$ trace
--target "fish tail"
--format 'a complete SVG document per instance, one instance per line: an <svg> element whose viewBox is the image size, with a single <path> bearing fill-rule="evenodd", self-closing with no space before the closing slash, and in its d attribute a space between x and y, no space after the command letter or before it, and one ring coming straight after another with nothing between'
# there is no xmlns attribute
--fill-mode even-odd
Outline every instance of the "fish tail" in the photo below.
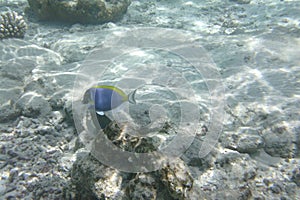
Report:
<svg viewBox="0 0 300 200"><path fill-rule="evenodd" d="M136 104L135 96L137 89L135 90L128 95L128 102L134 104Z"/></svg>

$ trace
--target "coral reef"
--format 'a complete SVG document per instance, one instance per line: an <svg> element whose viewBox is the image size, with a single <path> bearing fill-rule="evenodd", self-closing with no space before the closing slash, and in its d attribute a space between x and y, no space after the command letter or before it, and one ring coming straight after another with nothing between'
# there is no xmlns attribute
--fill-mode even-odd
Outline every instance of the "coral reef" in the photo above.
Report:
<svg viewBox="0 0 300 200"><path fill-rule="evenodd" d="M188 195L193 187L193 181L187 165L180 159L176 159L176 161L169 161L167 165L160 170L155 172L145 173L129 173L121 172L115 169L103 165L89 154L83 152L77 154L77 158L72 168L71 175L71 181L65 188L64 199L129 199L138 200L173 199L185 200L183 199L189 199Z"/></svg>
<svg viewBox="0 0 300 200"><path fill-rule="evenodd" d="M156 189L158 186L157 180L151 175L153 174L137 174L134 179L130 180L128 184L126 189L126 193L129 198L133 200L139 200L143 199L148 200L153 200L157 199L157 189Z"/></svg>
<svg viewBox="0 0 300 200"><path fill-rule="evenodd" d="M12 37L19 38L23 38L25 34L27 26L25 20L24 22L23 16L17 14L19 13L12 11L8 12L2 13L0 15L0 39L9 38L14 38Z"/></svg>
<svg viewBox="0 0 300 200"><path fill-rule="evenodd" d="M158 146L156 142L155 143L155 138L151 137L140 137L129 135L128 133L122 134L122 131L116 122L112 121L104 130L104 133L108 138L110 140L117 146L122 149L126 151L134 152L139 153L146 153L151 152L157 150Z"/></svg>
<svg viewBox="0 0 300 200"><path fill-rule="evenodd" d="M166 158L166 163L160 170L146 173L132 173L122 172L104 165L99 162L94 156L94 155L81 152L77 154L76 162L73 165L71 175L72 177L71 182L65 189L66 193L65 198L69 198L74 197L80 199L124 199L124 197L131 199L143 199L148 200L153 199L177 199L182 200L187 199L193 187L193 179L188 167L184 161L178 158ZM112 143L125 151L140 153L146 153L158 150L158 140L153 137L139 137L128 134L127 132L121 129L115 121L110 121L103 130L103 132Z"/></svg>
<svg viewBox="0 0 300 200"><path fill-rule="evenodd" d="M84 23L82 24L90 23L95 24L116 21L121 18L126 11L131 2L130 0L109 1L101 0L72 0L68 1L52 0L28 0L30 7L40 20L61 21L71 23Z"/></svg>
<svg viewBox="0 0 300 200"><path fill-rule="evenodd" d="M182 200L187 198L187 194L189 190L193 187L193 179L190 173L186 164L180 159L176 159L171 162L169 162L167 166L164 167L159 171L161 179L165 186L167 187L170 194L174 199L177 199Z"/></svg>

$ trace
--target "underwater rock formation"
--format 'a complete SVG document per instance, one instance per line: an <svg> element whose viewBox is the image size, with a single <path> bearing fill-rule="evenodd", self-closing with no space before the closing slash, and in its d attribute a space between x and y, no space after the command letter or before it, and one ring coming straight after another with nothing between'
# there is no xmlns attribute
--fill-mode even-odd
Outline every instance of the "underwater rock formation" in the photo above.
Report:
<svg viewBox="0 0 300 200"><path fill-rule="evenodd" d="M231 0L229 1L235 2L239 4L248 4L252 1L250 0Z"/></svg>
<svg viewBox="0 0 300 200"><path fill-rule="evenodd" d="M120 134L123 132L115 121L113 121L104 129L104 133L108 138L110 140L114 143L113 144L126 151L134 152L139 153L146 153L155 151L158 147L158 145L154 138L150 137L141 137L133 136L128 134Z"/></svg>
<svg viewBox="0 0 300 200"><path fill-rule="evenodd" d="M159 185L156 177L153 176L153 173L144 173L140 174L136 174L135 178L129 181L126 190L127 197L133 200L153 200L157 199L157 189L155 189L159 187Z"/></svg>
<svg viewBox="0 0 300 200"><path fill-rule="evenodd" d="M181 200L188 199L188 195L193 187L193 180L189 168L182 159L166 157L166 164L159 170L146 173L132 173L122 172L102 164L91 154L86 152L85 153L78 151L77 159L73 165L70 185L65 188L65 199L72 199L71 197L78 199L123 199L144 200L167 199L176 199ZM156 139L149 137L143 137L133 136L123 132L115 121L110 121L103 130L103 132L112 143L125 151L140 153L146 153L158 150L158 148Z"/></svg>
<svg viewBox="0 0 300 200"><path fill-rule="evenodd" d="M23 18L24 17L13 11L11 12L7 12L0 14L0 39L11 38L23 38L25 34L27 26Z"/></svg>
<svg viewBox="0 0 300 200"><path fill-rule="evenodd" d="M188 167L180 158L173 161L169 161L167 165L160 170L148 173L130 173L122 172L107 166L103 165L89 154L81 152L77 154L77 158L73 165L71 172L71 181L64 189L64 199L114 199L118 200L122 199L143 200L168 199L177 199L179 200L190 199L188 196L193 187L193 180L189 171Z"/></svg>
<svg viewBox="0 0 300 200"><path fill-rule="evenodd" d="M187 195L189 191L193 186L193 179L190 173L186 164L180 159L176 159L171 162L169 162L167 166L164 167L159 171L161 179L165 186L167 187L170 194L174 199L177 199L182 200L187 199Z"/></svg>
<svg viewBox="0 0 300 200"><path fill-rule="evenodd" d="M130 0L120 0L116 1L104 0L63 0L65 1L57 0L28 0L30 7L40 20L61 21L71 23L78 23L89 24L87 23L97 24L120 20L119 19L123 16L131 2Z"/></svg>
<svg viewBox="0 0 300 200"><path fill-rule="evenodd" d="M123 192L121 188L121 183L124 178L122 173L112 168L104 166L95 159L89 155L79 154L77 156L77 161L75 162L71 171L71 184L65 190L64 199L120 199L119 196L123 196Z"/></svg>

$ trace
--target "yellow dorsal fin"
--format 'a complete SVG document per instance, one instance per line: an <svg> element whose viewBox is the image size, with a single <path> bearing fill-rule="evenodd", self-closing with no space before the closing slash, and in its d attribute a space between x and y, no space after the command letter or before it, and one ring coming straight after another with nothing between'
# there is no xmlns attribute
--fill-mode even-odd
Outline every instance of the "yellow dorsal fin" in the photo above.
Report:
<svg viewBox="0 0 300 200"><path fill-rule="evenodd" d="M108 85L96 85L98 86L94 86L94 88L101 88L108 89L112 90L116 92L123 97L123 101L127 101L128 100L128 96L120 89L116 87Z"/></svg>

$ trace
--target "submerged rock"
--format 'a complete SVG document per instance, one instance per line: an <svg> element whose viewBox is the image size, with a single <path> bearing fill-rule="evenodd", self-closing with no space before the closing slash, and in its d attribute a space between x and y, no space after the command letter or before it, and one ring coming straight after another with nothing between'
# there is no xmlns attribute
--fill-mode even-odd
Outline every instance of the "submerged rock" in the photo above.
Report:
<svg viewBox="0 0 300 200"><path fill-rule="evenodd" d="M56 21L61 21L71 23L90 23L94 24L110 22L119 20L123 16L131 2L130 0L120 0L116 1L102 0L62 0L28 0L31 9L32 9L39 19L43 20Z"/></svg>
<svg viewBox="0 0 300 200"><path fill-rule="evenodd" d="M124 150L132 152L141 153L145 153L152 152L158 149L158 144L154 137L141 137L133 136L128 133L124 133L115 121L113 121L108 124L104 130L104 134L107 135L108 139L112 141L115 145Z"/></svg>
<svg viewBox="0 0 300 200"><path fill-rule="evenodd" d="M186 199L188 196L188 192L192 189L193 185L193 179L189 171L187 166L182 160L178 159L171 161L166 167L163 167L160 171L161 179L165 186L167 187L170 194L174 199Z"/></svg>
<svg viewBox="0 0 300 200"><path fill-rule="evenodd" d="M88 155L79 155L78 153L77 160L74 164L71 172L72 182L70 186L65 189L65 198L70 199L75 196L75 199L121 199L117 197L122 194L121 186L122 180L122 173L121 173L114 169L107 167L103 165L98 161Z"/></svg>
<svg viewBox="0 0 300 200"><path fill-rule="evenodd" d="M20 115L20 110L15 108L14 103L11 101L10 101L0 107L0 123L5 122L7 122L14 119L18 116Z"/></svg>
<svg viewBox="0 0 300 200"><path fill-rule="evenodd" d="M252 1L250 0L231 0L229 1L235 2L239 4L248 4Z"/></svg>
<svg viewBox="0 0 300 200"><path fill-rule="evenodd" d="M291 180L296 183L297 186L300 187L300 167L298 168L297 168L293 170Z"/></svg>
<svg viewBox="0 0 300 200"><path fill-rule="evenodd" d="M240 127L238 131L236 132L226 132L226 136L225 134L219 138L223 146L230 149L235 150L241 153L245 153L252 154L258 151L262 148L264 147L264 142L263 138L259 135L258 131L252 128L246 127Z"/></svg>
<svg viewBox="0 0 300 200"><path fill-rule="evenodd" d="M78 153L76 162L73 165L71 173L71 181L69 185L64 188L64 199L111 199L115 200L122 199L150 200L161 199L188 199L189 194L193 186L193 181L187 165L182 160L178 159L168 162L169 164L158 171L147 173L129 173L121 172L117 170L103 165L90 155L83 153Z"/></svg>
<svg viewBox="0 0 300 200"><path fill-rule="evenodd" d="M273 127L265 130L263 132L263 137L265 141L265 145L264 150L270 155L275 157L278 156L284 158L288 158L292 157L295 153L293 147L293 135L289 130L288 128L283 125L278 124Z"/></svg>
<svg viewBox="0 0 300 200"><path fill-rule="evenodd" d="M135 200L153 200L157 199L157 188L158 184L154 177L150 174L137 174L135 178L130 181L126 189L126 192L130 199Z"/></svg>
<svg viewBox="0 0 300 200"><path fill-rule="evenodd" d="M43 97L34 93L28 93L23 95L22 95L16 104L17 108L21 110L22 111L22 115L30 117L46 116L47 115L52 111L51 107L48 101Z"/></svg>

